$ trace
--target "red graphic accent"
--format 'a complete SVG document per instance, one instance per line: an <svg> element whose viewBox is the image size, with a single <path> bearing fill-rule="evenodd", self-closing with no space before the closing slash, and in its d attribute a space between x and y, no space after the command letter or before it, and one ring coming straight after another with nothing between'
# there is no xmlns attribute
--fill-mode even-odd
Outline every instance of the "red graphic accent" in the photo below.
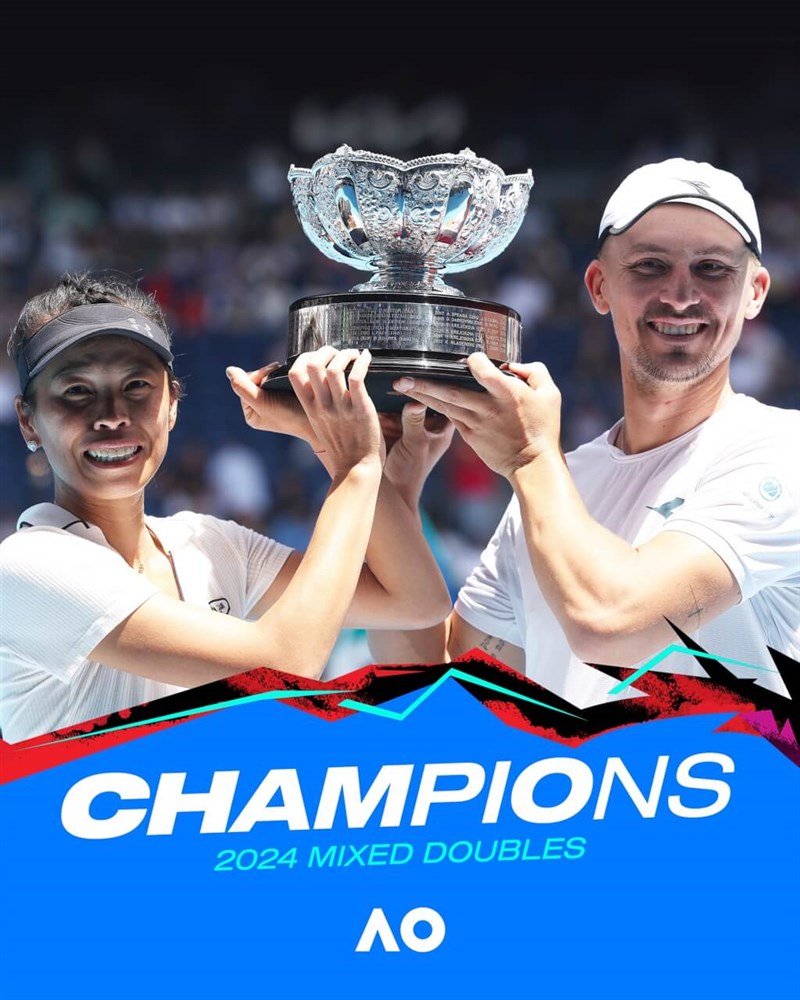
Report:
<svg viewBox="0 0 800 1000"><path fill-rule="evenodd" d="M414 689L424 687L447 669L415 665L395 667L369 666L327 682L300 677L267 668L260 668L113 714L13 744L0 740L0 785L137 739L208 714L203 708L270 691L317 691L329 689L336 694L286 699L289 705L331 721L354 714L355 710L341 707L338 702L352 696L367 704L376 704ZM147 722L148 718L157 718L186 711L184 718ZM385 691L384 681L388 678L391 691ZM125 729L117 728L137 722L136 727Z"/></svg>
<svg viewBox="0 0 800 1000"><path fill-rule="evenodd" d="M421 692L453 669L468 676L453 679L507 725L573 748L599 735L626 726L683 716L736 713L716 731L744 733L765 738L800 767L797 705L800 700L800 674L797 663L770 649L775 664L794 701L731 673L723 664L706 656L696 657L708 676L698 677L649 671L635 681L636 689L646 695L620 699L583 709L575 707L527 677L476 649L447 665L373 665L325 682L260 668L50 734L12 745L0 741L0 781L7 782L128 742L214 711L216 706L271 691L287 693L286 704L334 723L358 711L340 704L346 698L376 707L408 693ZM632 676L633 670L593 665L609 676L609 687ZM706 652L676 628L689 651ZM182 717L164 720L169 715Z"/></svg>

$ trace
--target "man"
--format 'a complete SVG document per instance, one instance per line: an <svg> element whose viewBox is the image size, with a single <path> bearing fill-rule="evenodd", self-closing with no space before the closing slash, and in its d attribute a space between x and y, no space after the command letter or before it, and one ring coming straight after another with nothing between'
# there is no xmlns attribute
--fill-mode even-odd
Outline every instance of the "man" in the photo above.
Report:
<svg viewBox="0 0 800 1000"><path fill-rule="evenodd" d="M760 231L753 199L736 176L705 163L673 159L635 169L611 196L600 222L598 256L588 266L584 280L596 311L611 316L620 352L624 415L609 431L565 457L560 450L560 395L543 363L510 364L501 372L482 354L471 355L468 365L486 393L453 388L422 379L400 379L394 388L446 415L485 462L509 480L515 495L480 561L459 593L453 613L443 627L419 633L372 633L372 649L382 659L441 661L479 647L581 707L609 699L610 679L587 664L639 665L677 641L672 622L715 655L738 661L737 672L785 694L766 647L800 656L800 529L798 465L791 451L800 439L800 411L775 409L733 392L729 380L730 358L746 321L759 315L769 289L769 274L762 264ZM658 668L696 674L700 670L691 656L674 654Z"/></svg>

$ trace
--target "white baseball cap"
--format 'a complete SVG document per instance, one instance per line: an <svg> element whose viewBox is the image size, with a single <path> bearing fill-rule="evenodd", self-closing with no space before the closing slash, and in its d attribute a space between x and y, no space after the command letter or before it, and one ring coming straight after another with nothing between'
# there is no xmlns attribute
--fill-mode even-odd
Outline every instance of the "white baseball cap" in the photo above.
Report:
<svg viewBox="0 0 800 1000"><path fill-rule="evenodd" d="M739 232L748 247L761 257L761 236L753 198L736 175L714 167L709 163L692 161L681 158L672 158L661 162L644 165L635 170L624 179L608 201L599 228L598 237L601 244L608 235L616 235L624 232L655 206L671 202L695 205L716 214Z"/></svg>

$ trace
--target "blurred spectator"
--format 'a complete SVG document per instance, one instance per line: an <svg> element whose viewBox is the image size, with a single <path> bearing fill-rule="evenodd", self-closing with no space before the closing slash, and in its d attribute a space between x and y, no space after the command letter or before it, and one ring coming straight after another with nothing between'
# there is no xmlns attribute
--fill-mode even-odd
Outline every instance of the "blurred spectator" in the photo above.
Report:
<svg viewBox="0 0 800 1000"><path fill-rule="evenodd" d="M289 467L277 478L275 503L268 521L267 530L269 536L296 549L303 550L307 547L312 533L317 513L317 505L312 502L305 479L297 469Z"/></svg>
<svg viewBox="0 0 800 1000"><path fill-rule="evenodd" d="M159 507L158 512L159 516L169 516L177 512L186 510L211 513L216 502L207 477L208 448L201 440L191 439L183 444L177 451L177 457L160 470L151 487L152 497Z"/></svg>
<svg viewBox="0 0 800 1000"><path fill-rule="evenodd" d="M259 454L252 448L241 442L230 440L212 452L208 460L206 471L210 494L210 506L204 511L224 519L228 518L259 531L264 532L272 500L272 491L265 463Z"/></svg>
<svg viewBox="0 0 800 1000"><path fill-rule="evenodd" d="M464 99L428 92L416 107L377 97L297 100L284 135L254 132L261 91L243 77L217 107L204 107L202 116L183 114L178 94L163 92L159 148L144 155L127 125L140 113L140 96L121 85L97 91L81 117L94 126L30 130L26 142L16 142L0 177L0 320L7 334L23 301L69 269L112 269L136 275L164 306L179 344L177 371L187 373L187 392L205 401L182 412L167 465L160 473L151 499L167 514L181 506L236 517L301 547L329 480L307 444L270 435L252 436L221 375L226 363L284 361L290 302L305 295L347 291L366 275L322 255L305 236L293 210L286 173L293 162L302 167L344 142L409 159L469 145L511 173L531 168L536 179L528 211L517 235L495 261L445 278L467 295L498 301L518 310L524 322L523 359L545 361L562 391L564 448L589 440L619 415L617 355L609 325L592 311L583 285L599 210L625 168L675 154L711 160L739 172L757 197L767 265L774 285L760 321L747 325L730 373L735 388L777 405L797 405L800 333L800 146L786 139L784 122L796 117L797 89L750 82L730 105L715 101L713 115L704 115L686 82L650 80L646 94L635 88L610 92L592 116L578 119L568 92L537 107L535 126L512 105L511 94L488 115L475 115ZM450 451L431 476L422 498L448 579L460 580L472 568L509 497L505 481L496 476L456 437ZM17 377L6 360L0 363L1 531L9 530L19 510L48 495L49 470L21 447L13 407ZM775 141L739 140L742 117L767 129L766 107L772 108Z"/></svg>
<svg viewBox="0 0 800 1000"><path fill-rule="evenodd" d="M506 483L492 471L460 437L457 433L442 461L444 475L443 497L448 509L449 526L464 536L469 544L481 546L490 537L510 497Z"/></svg>
<svg viewBox="0 0 800 1000"><path fill-rule="evenodd" d="M751 395L765 402L770 402L778 397L781 388L786 384L786 375L796 374L792 369L787 343L779 330L763 318L759 318L745 324L739 344L731 358L730 373L731 385L735 391Z"/></svg>
<svg viewBox="0 0 800 1000"><path fill-rule="evenodd" d="M15 405L15 399L19 391L19 386L16 372L8 356L4 352L0 357L0 425L17 427L17 417Z"/></svg>

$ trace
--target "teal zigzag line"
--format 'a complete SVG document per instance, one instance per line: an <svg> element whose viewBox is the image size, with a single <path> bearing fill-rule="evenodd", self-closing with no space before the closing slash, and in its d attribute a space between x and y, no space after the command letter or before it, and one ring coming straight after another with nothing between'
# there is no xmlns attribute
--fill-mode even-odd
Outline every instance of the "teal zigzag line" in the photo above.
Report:
<svg viewBox="0 0 800 1000"><path fill-rule="evenodd" d="M684 646L673 644L663 650L636 670L631 676L610 689L609 694L619 694L630 686L644 674L653 668L664 659L673 652L685 654L696 657L713 659L720 662L755 670L762 670L766 672L775 672L767 667L759 667L745 662L719 656L707 652L691 650Z"/></svg>
<svg viewBox="0 0 800 1000"><path fill-rule="evenodd" d="M451 668L431 685L403 711L399 712L346 698L339 703L341 707L397 721L404 721L428 698L450 678L467 681L487 689L578 719L583 717L502 687L455 668ZM189 717L237 705L266 700L281 700L317 696L326 696L345 693L345 689L322 689L318 690L282 691L270 691L135 722L114 727L93 733L79 734L57 742L64 743L131 729L155 723ZM762 667L673 644L667 647L635 671L630 677L611 688L608 694L617 694L622 692L673 652L711 659L737 666L770 672L770 668ZM30 750L53 745L52 741L24 748Z"/></svg>
<svg viewBox="0 0 800 1000"><path fill-rule="evenodd" d="M582 717L483 680L452 667L429 687L406 709L401 713L345 698L338 704L342 707L399 721L403 721L423 702L449 678L465 680L478 685L574 718ZM117 726L93 733L81 734L58 741L60 743L122 731L160 722L189 717L237 705L264 700L279 700L315 696L326 696L345 693L345 689L325 689L286 692L272 691L157 717ZM50 742L25 748L30 750L54 745Z"/></svg>
<svg viewBox="0 0 800 1000"><path fill-rule="evenodd" d="M55 741L59 744L108 734L151 724L183 718L218 710L231 706L266 700L281 700L314 696L339 694L344 693L346 689L324 689L326 690L270 691L187 710L109 728L92 733L80 734ZM37 744L23 749L30 750L54 745L52 741L48 743Z"/></svg>
<svg viewBox="0 0 800 1000"><path fill-rule="evenodd" d="M344 699L340 702L340 706L398 721L403 721L440 687L450 678L467 681L488 689L528 702L577 719L582 719L582 717L521 694L509 690L454 668L450 668L439 680L429 687L402 712L397 712L377 706L370 705L350 699Z"/></svg>

